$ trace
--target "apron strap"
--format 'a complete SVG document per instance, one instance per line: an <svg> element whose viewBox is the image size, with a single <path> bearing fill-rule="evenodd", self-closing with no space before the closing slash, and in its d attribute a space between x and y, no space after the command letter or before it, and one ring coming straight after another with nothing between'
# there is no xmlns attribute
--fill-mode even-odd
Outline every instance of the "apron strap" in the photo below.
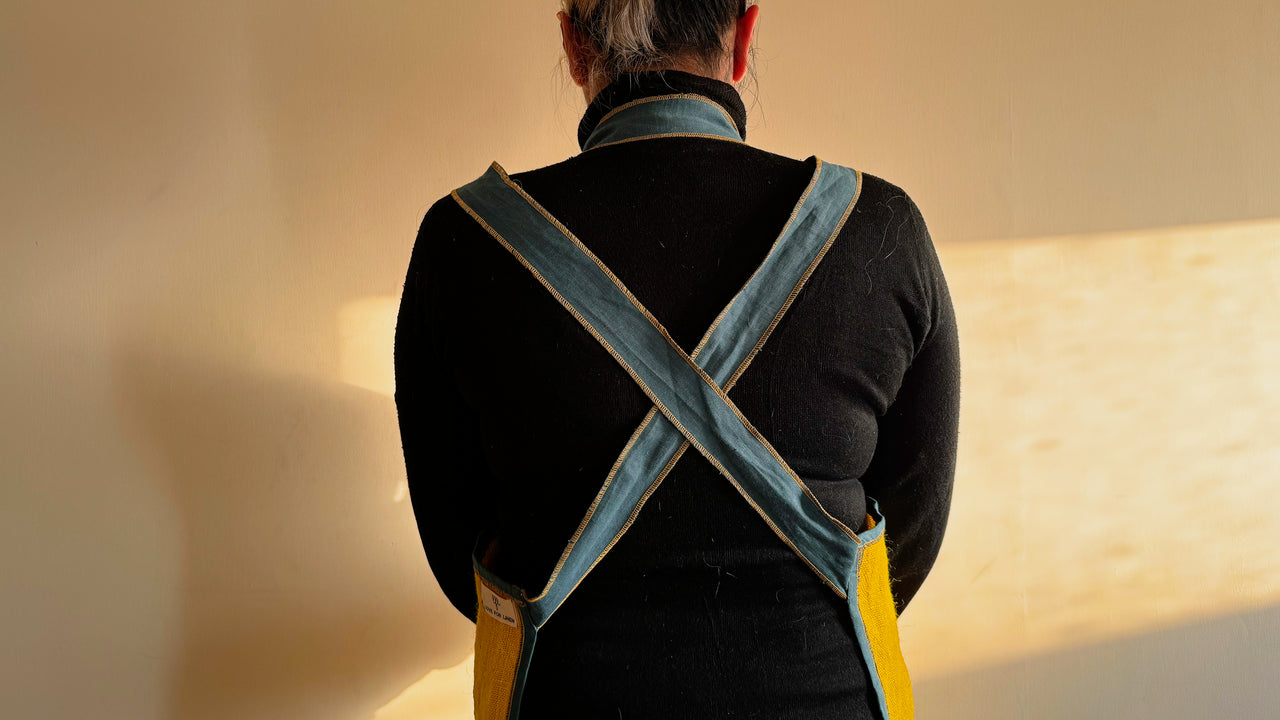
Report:
<svg viewBox="0 0 1280 720"><path fill-rule="evenodd" d="M644 502L689 442L728 478L771 528L841 597L847 597L849 579L856 573L862 538L823 509L806 485L725 394L746 368L836 237L857 201L861 188L860 172L818 160L811 183L764 262L711 326L692 356L681 350L660 323L596 256L513 181L496 162L477 180L454 191L453 198L520 261L622 365L656 405L629 441L542 594L527 601L535 626L541 626L625 531Z"/></svg>
<svg viewBox="0 0 1280 720"><path fill-rule="evenodd" d="M600 120L583 145L584 152L596 148L633 140L675 136L715 138L742 143L742 138L732 117L718 104L699 94L674 94L637 99L613 109Z"/></svg>

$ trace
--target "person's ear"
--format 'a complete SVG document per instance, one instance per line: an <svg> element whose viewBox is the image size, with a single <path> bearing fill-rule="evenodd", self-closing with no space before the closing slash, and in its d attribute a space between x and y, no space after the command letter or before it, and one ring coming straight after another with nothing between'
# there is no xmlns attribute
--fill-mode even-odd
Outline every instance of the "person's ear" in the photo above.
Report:
<svg viewBox="0 0 1280 720"><path fill-rule="evenodd" d="M580 87L585 88L589 80L589 67L586 49L583 43L582 38L569 15L563 11L558 11L557 16L560 22L563 48L568 62L571 76L575 83Z"/></svg>
<svg viewBox="0 0 1280 720"><path fill-rule="evenodd" d="M752 5L746 9L745 14L736 21L733 54L733 67L732 80L735 84L741 81L747 72L754 32L760 9L758 5Z"/></svg>

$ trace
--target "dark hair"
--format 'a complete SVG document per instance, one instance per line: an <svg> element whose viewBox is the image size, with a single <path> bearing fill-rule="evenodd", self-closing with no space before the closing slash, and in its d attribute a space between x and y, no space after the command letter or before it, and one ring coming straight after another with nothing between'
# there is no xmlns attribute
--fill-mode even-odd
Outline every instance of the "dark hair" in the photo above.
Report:
<svg viewBox="0 0 1280 720"><path fill-rule="evenodd" d="M622 73L666 65L678 60L692 59L710 73L732 49L724 45L723 36L736 20L744 14L748 3L744 0L563 0L564 9L584 38L588 39L596 53L595 72L603 73L611 81Z"/></svg>

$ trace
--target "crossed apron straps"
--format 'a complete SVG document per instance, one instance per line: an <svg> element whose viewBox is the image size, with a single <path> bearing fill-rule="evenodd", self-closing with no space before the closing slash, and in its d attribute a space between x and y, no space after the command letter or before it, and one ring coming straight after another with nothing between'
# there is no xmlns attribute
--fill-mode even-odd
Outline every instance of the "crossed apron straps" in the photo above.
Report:
<svg viewBox="0 0 1280 720"><path fill-rule="evenodd" d="M656 405L632 437L541 594L528 600L535 624L540 627L617 538L660 474L687 440L730 481L783 540L836 592L845 596L844 579L855 564L856 533L828 514L787 464L726 396L724 386L737 378L757 352L833 240L858 197L856 172L818 162L811 182L769 255L708 331L692 357L686 354L652 315L583 244L512 181L496 162L479 180L455 191L460 203L542 283L620 363Z"/></svg>
<svg viewBox="0 0 1280 720"><path fill-rule="evenodd" d="M816 160L813 177L763 263L713 323L691 355L683 352L663 327L607 267L566 228L517 185L496 162L479 179L454 191L454 199L525 266L625 369L654 404L621 453L541 593L533 597L490 572L481 560L483 548L478 547L474 562L482 613L518 631L499 641L503 653L518 658L513 677L486 684L485 693L498 699L481 700L482 672L508 673L505 667L484 669L477 655L477 703L507 708L493 716L515 717L536 633L631 525L646 500L691 444L732 483L777 535L829 586L848 602L885 719L910 718L910 711L889 713L893 704L875 667L901 664L883 544L884 523L873 499L869 501L868 529L858 533L827 513L804 483L726 395L758 352L839 233L858 200L862 179L859 171ZM859 583L859 571L872 555L885 565L882 589L871 598ZM873 648L889 627L884 619L892 623L892 647L888 655ZM860 605L868 606L881 620L864 624Z"/></svg>

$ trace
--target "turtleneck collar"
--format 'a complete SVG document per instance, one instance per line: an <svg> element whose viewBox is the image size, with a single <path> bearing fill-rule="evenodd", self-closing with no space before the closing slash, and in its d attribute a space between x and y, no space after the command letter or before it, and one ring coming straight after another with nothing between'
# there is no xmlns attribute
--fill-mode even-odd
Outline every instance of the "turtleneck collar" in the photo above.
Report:
<svg viewBox="0 0 1280 720"><path fill-rule="evenodd" d="M741 136L746 138L746 108L737 90L730 84L712 78L672 69L625 73L600 91L588 106L579 124L578 139L580 147L585 146L587 140L603 117L614 108L640 98L662 95L685 93L694 93L707 97L723 107L733 120Z"/></svg>

